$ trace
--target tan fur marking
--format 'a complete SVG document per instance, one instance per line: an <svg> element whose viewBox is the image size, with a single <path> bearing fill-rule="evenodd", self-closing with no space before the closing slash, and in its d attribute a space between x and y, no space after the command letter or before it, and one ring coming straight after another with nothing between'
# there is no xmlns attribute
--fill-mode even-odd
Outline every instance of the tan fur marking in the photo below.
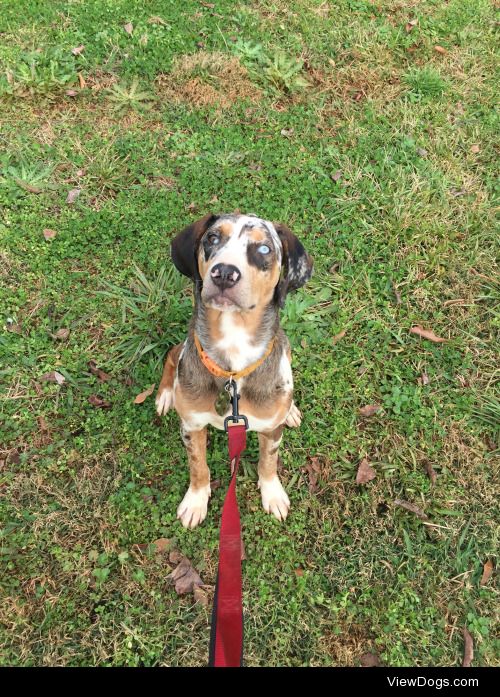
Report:
<svg viewBox="0 0 500 697"><path fill-rule="evenodd" d="M162 391L166 389L168 390L173 389L174 381L179 357L184 344L184 341L169 350L164 366L162 377L157 394L160 395Z"/></svg>
<svg viewBox="0 0 500 697"><path fill-rule="evenodd" d="M259 456L258 471L260 480L270 480L277 475L277 469L279 456L278 455L279 443L281 439L284 426L280 425L272 431L258 433L259 447Z"/></svg>
<svg viewBox="0 0 500 697"><path fill-rule="evenodd" d="M208 485L210 481L210 474L206 459L207 429L204 428L200 430L188 432L181 430L183 441L186 447L190 472L190 486L194 492Z"/></svg>

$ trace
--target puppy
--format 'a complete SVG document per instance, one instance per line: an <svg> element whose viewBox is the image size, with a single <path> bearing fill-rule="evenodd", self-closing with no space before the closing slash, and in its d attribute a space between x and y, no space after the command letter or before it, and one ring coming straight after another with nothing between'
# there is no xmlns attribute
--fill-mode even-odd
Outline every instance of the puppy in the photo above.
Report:
<svg viewBox="0 0 500 697"><path fill-rule="evenodd" d="M186 447L190 471L190 486L176 512L184 527L194 528L205 519L210 495L210 475L206 459L207 425L224 429L224 417L231 413L230 404L224 398L224 386L228 378L218 376L225 371L234 374L240 396L239 411L248 418L249 430L258 431L259 445L258 484L260 488L264 510L282 521L287 517L290 501L277 475L278 452L284 426L299 427L302 415L294 404L290 344L279 323L279 309L283 306L287 293L304 285L312 275L312 261L297 237L285 225L272 223L253 215L229 214L213 215L209 214L186 228L174 238L171 248L172 260L177 269L194 282L195 308L186 340L169 351L156 398L157 413L163 415L173 406L181 419L181 436Z"/></svg>

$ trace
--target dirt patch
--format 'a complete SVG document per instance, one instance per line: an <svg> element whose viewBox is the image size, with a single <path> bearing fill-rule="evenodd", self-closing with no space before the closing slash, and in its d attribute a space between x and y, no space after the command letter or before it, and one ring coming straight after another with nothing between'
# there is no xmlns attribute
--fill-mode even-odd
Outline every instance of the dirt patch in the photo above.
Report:
<svg viewBox="0 0 500 697"><path fill-rule="evenodd" d="M324 636L322 641L326 650L331 657L335 666L345 667L360 666L359 660L362 655L373 648L371 647L372 641L368 638L362 628L352 624L347 631L340 634L328 634Z"/></svg>
<svg viewBox="0 0 500 697"><path fill-rule="evenodd" d="M213 53L202 51L196 54L180 56L175 62L170 73L159 75L156 80L156 86L162 98L168 99L175 103L183 103L188 104L195 108L217 106L222 109L227 109L240 100L258 101L262 93L250 80L246 68L240 63L239 59L220 52Z"/></svg>

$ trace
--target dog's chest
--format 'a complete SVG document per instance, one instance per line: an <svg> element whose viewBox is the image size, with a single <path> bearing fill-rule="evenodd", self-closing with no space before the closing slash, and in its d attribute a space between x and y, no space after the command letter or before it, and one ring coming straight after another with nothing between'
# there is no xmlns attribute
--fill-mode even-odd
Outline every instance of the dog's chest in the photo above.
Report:
<svg viewBox="0 0 500 697"><path fill-rule="evenodd" d="M262 344L256 343L244 325L236 322L231 313L224 313L221 319L220 330L220 334L214 338L213 345L214 353L220 353L228 365L230 370L237 372L242 370L249 365L257 361L262 354L263 348Z"/></svg>

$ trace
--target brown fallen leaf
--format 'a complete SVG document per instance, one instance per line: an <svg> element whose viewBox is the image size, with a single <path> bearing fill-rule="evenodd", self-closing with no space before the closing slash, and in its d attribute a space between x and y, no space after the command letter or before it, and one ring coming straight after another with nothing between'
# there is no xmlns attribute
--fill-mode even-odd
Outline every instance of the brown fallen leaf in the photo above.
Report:
<svg viewBox="0 0 500 697"><path fill-rule="evenodd" d="M150 24L165 25L169 24L162 17L158 16L151 16L148 20L149 25Z"/></svg>
<svg viewBox="0 0 500 697"><path fill-rule="evenodd" d="M475 144L471 146L470 151L471 153L476 154L480 152L480 146L476 144Z"/></svg>
<svg viewBox="0 0 500 697"><path fill-rule="evenodd" d="M130 22L129 22L125 24L123 28L128 35L132 35L133 31L133 24Z"/></svg>
<svg viewBox="0 0 500 697"><path fill-rule="evenodd" d="M69 191L67 196L66 203L71 204L75 202L79 196L81 192L81 189L77 188L76 188Z"/></svg>
<svg viewBox="0 0 500 697"><path fill-rule="evenodd" d="M366 418L371 416L373 415L380 410L381 406L380 404L370 404L372 405L367 405L359 409L359 413L362 417Z"/></svg>
<svg viewBox="0 0 500 697"><path fill-rule="evenodd" d="M417 335L421 337L429 340L435 343L440 343L446 341L446 339L439 337L431 330L424 329L421 325L415 325L410 328L410 333Z"/></svg>
<svg viewBox="0 0 500 697"><path fill-rule="evenodd" d="M321 469L320 465L319 458L315 456L310 458L304 469L307 472L309 481L309 493L316 493L318 490L318 479Z"/></svg>
<svg viewBox="0 0 500 697"><path fill-rule="evenodd" d="M294 134L294 129L292 128L288 129L281 129L280 134L285 137L289 137Z"/></svg>
<svg viewBox="0 0 500 697"><path fill-rule="evenodd" d="M463 658L462 667L471 667L471 664L474 657L473 646L473 639L469 631L464 627L463 631L464 641L464 654Z"/></svg>
<svg viewBox="0 0 500 697"><path fill-rule="evenodd" d="M60 373L56 371L52 371L41 376L40 380L56 383L61 385L65 382L66 378Z"/></svg>
<svg viewBox="0 0 500 697"><path fill-rule="evenodd" d="M434 51L442 55L445 55L447 52L447 50L443 47L439 45L435 45L434 47Z"/></svg>
<svg viewBox="0 0 500 697"><path fill-rule="evenodd" d="M78 73L78 77L80 89L84 89L86 85L86 82L82 74L80 73Z"/></svg>
<svg viewBox="0 0 500 697"><path fill-rule="evenodd" d="M69 338L70 334L70 329L68 328L59 328L61 329L57 330L53 336L56 339L60 341L65 341Z"/></svg>
<svg viewBox="0 0 500 697"><path fill-rule="evenodd" d="M38 194L43 193L44 189L39 187L37 187L22 180L15 177L15 181L18 186L24 190L30 193Z"/></svg>
<svg viewBox="0 0 500 697"><path fill-rule="evenodd" d="M381 666L380 657L376 654L368 652L362 654L359 659L361 667L377 667Z"/></svg>
<svg viewBox="0 0 500 697"><path fill-rule="evenodd" d="M73 89L67 89L65 92L66 95L72 97L74 97L78 95L78 91Z"/></svg>
<svg viewBox="0 0 500 697"><path fill-rule="evenodd" d="M98 367L96 361L92 359L88 363L88 368L90 373L98 378L102 382L106 382L110 380L111 376Z"/></svg>
<svg viewBox="0 0 500 697"><path fill-rule="evenodd" d="M429 461L425 461L425 466L426 472L430 480L433 485L435 484L437 479L437 475L432 465Z"/></svg>
<svg viewBox="0 0 500 697"><path fill-rule="evenodd" d="M346 333L346 330L342 330L341 332L336 335L332 338L332 342L334 345L344 337Z"/></svg>
<svg viewBox="0 0 500 697"><path fill-rule="evenodd" d="M154 548L155 546L155 551L159 553L163 553L168 552L172 544L172 540L165 538L159 538L153 542Z"/></svg>
<svg viewBox="0 0 500 697"><path fill-rule="evenodd" d="M493 568L493 563L489 558L485 564L484 564L482 577L480 582L480 586L485 586L488 582L492 575L494 567Z"/></svg>
<svg viewBox="0 0 500 697"><path fill-rule="evenodd" d="M208 594L204 589L199 586L195 586L193 590L193 594L195 601L204 607L208 607Z"/></svg>
<svg viewBox="0 0 500 697"><path fill-rule="evenodd" d="M418 517L423 520L428 520L428 516L416 505L401 499L395 499L394 502L395 505L405 509L413 513Z"/></svg>
<svg viewBox="0 0 500 697"><path fill-rule="evenodd" d="M424 372L423 371L420 378L422 386L425 386L429 384L429 379L428 375Z"/></svg>
<svg viewBox="0 0 500 697"><path fill-rule="evenodd" d="M175 590L178 595L186 594L194 591L197 586L202 586L203 582L197 571L194 568L188 558L184 557L183 556L177 567L166 577L175 584Z"/></svg>
<svg viewBox="0 0 500 697"><path fill-rule="evenodd" d="M37 418L40 430L41 431L46 433L49 429L47 423L44 417L42 416L38 416Z"/></svg>
<svg viewBox="0 0 500 697"><path fill-rule="evenodd" d="M84 45L79 45L79 46L72 49L71 53L76 56L81 54L84 51L85 47Z"/></svg>
<svg viewBox="0 0 500 697"><path fill-rule="evenodd" d="M340 180L342 176L342 171L340 170L335 171L330 177L334 182L336 182Z"/></svg>
<svg viewBox="0 0 500 697"><path fill-rule="evenodd" d="M241 539L241 549L240 560L242 561L246 560L246 552L243 539Z"/></svg>
<svg viewBox="0 0 500 697"><path fill-rule="evenodd" d="M173 564L179 564L185 556L177 550L172 550L169 554L169 561Z"/></svg>
<svg viewBox="0 0 500 697"><path fill-rule="evenodd" d="M53 239L57 234L57 232L55 230L49 229L48 228L43 230L43 235L46 241Z"/></svg>
<svg viewBox="0 0 500 697"><path fill-rule="evenodd" d="M111 407L111 403L109 401L105 400L97 395L93 394L88 398L88 402L93 406L97 408L101 408L106 409Z"/></svg>
<svg viewBox="0 0 500 697"><path fill-rule="evenodd" d="M7 321L5 329L9 332L17 334L21 334L22 332L22 326L18 323L16 323L12 321Z"/></svg>
<svg viewBox="0 0 500 697"><path fill-rule="evenodd" d="M405 29L407 33L410 33L413 29L418 23L418 19L414 18L416 19L409 20L405 26Z"/></svg>
<svg viewBox="0 0 500 697"><path fill-rule="evenodd" d="M371 466L367 458L363 458L359 464L356 479L356 484L365 484L372 480L376 477L376 472Z"/></svg>
<svg viewBox="0 0 500 697"><path fill-rule="evenodd" d="M136 404L142 404L146 399L149 396L153 393L155 387L155 383L135 397L134 402Z"/></svg>

